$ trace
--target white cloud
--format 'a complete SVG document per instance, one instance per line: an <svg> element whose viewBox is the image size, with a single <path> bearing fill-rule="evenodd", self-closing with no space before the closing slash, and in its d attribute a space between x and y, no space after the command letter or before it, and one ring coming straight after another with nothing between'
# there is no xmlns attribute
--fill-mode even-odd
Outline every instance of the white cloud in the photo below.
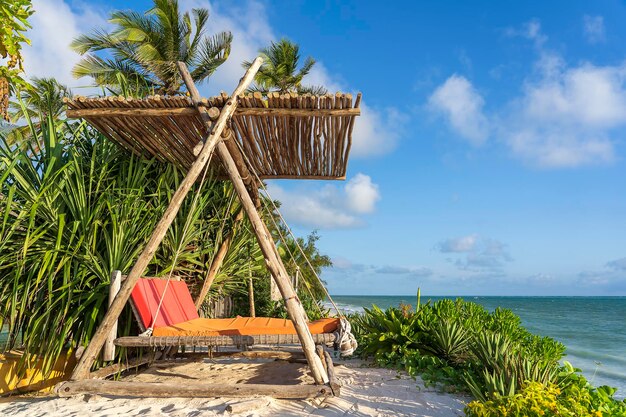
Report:
<svg viewBox="0 0 626 417"><path fill-rule="evenodd" d="M506 36L515 37L521 37L533 41L535 47L541 48L549 38L543 34L539 20L535 19L531 19L531 20L523 24L521 28L507 28L504 32Z"/></svg>
<svg viewBox="0 0 626 417"><path fill-rule="evenodd" d="M347 199L347 204L350 209L356 213L370 213L374 211L375 205L380 199L380 195L378 185L374 184L369 176L359 173L358 173L345 185L345 192Z"/></svg>
<svg viewBox="0 0 626 417"><path fill-rule="evenodd" d="M626 271L626 257L622 258L611 261L606 264L607 267L613 270L618 271Z"/></svg>
<svg viewBox="0 0 626 417"><path fill-rule="evenodd" d="M446 239L438 245L440 251L444 253L460 253L469 252L473 251L476 245L478 236L474 234L472 235L455 238Z"/></svg>
<svg viewBox="0 0 626 417"><path fill-rule="evenodd" d="M542 41L539 45L539 57L534 66L536 72L528 77L522 89L522 95L512 101L498 123L499 137L503 139L515 155L534 165L550 168L572 167L608 163L615 159L612 130L626 125L626 63L618 66L596 66L590 63L583 63L576 66L568 66L562 56L544 49ZM537 24L533 37L545 40ZM591 19L590 24L599 30L598 22Z"/></svg>
<svg viewBox="0 0 626 417"><path fill-rule="evenodd" d="M375 203L381 198L377 185L372 182L370 176L358 173L342 187L335 185L328 185L316 190L287 190L272 182L268 184L268 189L272 198L281 201L280 210L288 222L307 227L327 229L362 227L364 221L358 216L375 211Z"/></svg>
<svg viewBox="0 0 626 417"><path fill-rule="evenodd" d="M528 116L540 122L557 123L575 121L584 126L603 128L612 128L624 123L626 119L626 91L624 83L626 79L626 63L616 67L611 66L599 67L587 63L573 68L551 68L549 73L541 78L536 82L531 82L526 86L523 99L525 112Z"/></svg>
<svg viewBox="0 0 626 417"><path fill-rule="evenodd" d="M491 272L489 273L499 272L506 262L513 261L507 250L507 246L503 243L497 240L474 234L456 238L449 238L439 243L436 247L441 253L457 254L458 257L448 260L460 269L466 271Z"/></svg>
<svg viewBox="0 0 626 417"><path fill-rule="evenodd" d="M610 163L615 160L615 133L626 126L626 62L616 65L599 66L586 62L574 66L568 65L562 56L542 47L548 38L541 33L541 27L538 21L531 21L520 30L508 29L507 34L533 40L538 49L538 57L520 90L520 94L499 110L490 113L483 110L485 102L476 89L466 78L454 74L431 95L428 102L430 106L445 114L454 130L475 144L479 144L487 140L490 135L506 145L513 155L532 165L547 168L559 168Z"/></svg>
<svg viewBox="0 0 626 417"><path fill-rule="evenodd" d="M606 33L604 24L604 20L602 16L593 16L585 15L583 18L583 32L586 40L591 44L595 44L600 43L606 41Z"/></svg>
<svg viewBox="0 0 626 417"><path fill-rule="evenodd" d="M106 18L103 12L85 3L75 3L75 10L62 0L33 0L33 8L35 12L29 20L32 26L27 35L31 40L32 45L23 47L25 71L28 77L55 77L60 81L71 86L85 86L91 83L85 80L76 80L71 75L72 68L79 61L80 56L71 50L69 46L73 39L79 35L106 24Z"/></svg>
<svg viewBox="0 0 626 417"><path fill-rule="evenodd" d="M391 276L403 276L408 278L417 277L429 277L433 275L433 269L423 266L419 266L415 267L411 266L391 265L375 265L369 264L355 263L345 258L339 257L332 259L333 264L332 268L336 271L340 271L344 274L357 274L361 276L368 275L375 275L379 274Z"/></svg>
<svg viewBox="0 0 626 417"><path fill-rule="evenodd" d="M527 81L521 96L513 102L499 127L501 136L506 141L513 153L530 163L545 167L571 167L607 163L615 159L614 142L612 138L613 130L626 125L626 64L600 67L587 63L574 67L567 67L559 56L548 55L541 58L537 66L538 77Z"/></svg>
<svg viewBox="0 0 626 417"><path fill-rule="evenodd" d="M487 139L489 132L487 119L483 113L484 99L465 77L454 74L433 92L428 101L430 108L446 116L451 126L456 132L476 146L483 144Z"/></svg>

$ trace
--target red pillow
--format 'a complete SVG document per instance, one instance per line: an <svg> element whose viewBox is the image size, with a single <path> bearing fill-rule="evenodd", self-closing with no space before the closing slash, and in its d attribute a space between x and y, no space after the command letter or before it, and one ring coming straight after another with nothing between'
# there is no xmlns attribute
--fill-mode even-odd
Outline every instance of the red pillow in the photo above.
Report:
<svg viewBox="0 0 626 417"><path fill-rule="evenodd" d="M150 279L140 278L134 288L131 294L131 298L136 310L140 317L144 328L153 328L174 325L194 319L199 318L194 303L187 286L184 281L170 280L168 284L167 279ZM165 293L158 316L156 313L161 296ZM156 323L152 323L156 314Z"/></svg>

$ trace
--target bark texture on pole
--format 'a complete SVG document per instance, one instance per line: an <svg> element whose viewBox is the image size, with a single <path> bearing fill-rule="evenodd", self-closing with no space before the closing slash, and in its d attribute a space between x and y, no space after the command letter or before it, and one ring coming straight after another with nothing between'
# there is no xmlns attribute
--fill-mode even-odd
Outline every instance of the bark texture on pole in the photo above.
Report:
<svg viewBox="0 0 626 417"><path fill-rule="evenodd" d="M244 209L249 218L266 261L267 266L278 287L285 302L286 308L293 323L300 340L314 379L317 384L324 384L328 382L328 377L323 367L321 360L315 351L315 344L307 324L307 316L293 288L289 277L269 231L260 216L238 172L234 161L224 143L220 142L217 146L217 153L230 177L241 200Z"/></svg>
<svg viewBox="0 0 626 417"><path fill-rule="evenodd" d="M103 361L113 361L115 357L115 348L114 341L117 336L117 329L118 325L117 320L113 325L104 346L102 357ZM109 300L108 304L110 309L112 303L120 289L121 285L122 276L120 270L116 270L112 272L109 290Z"/></svg>
<svg viewBox="0 0 626 417"><path fill-rule="evenodd" d="M221 139L221 135L228 121L236 109L237 100L229 100L222 109L218 118L211 127L210 133L202 149L190 168L186 176L173 196L167 209L154 230L152 235L107 312L104 318L75 368L71 378L75 380L88 378L91 367L103 345L108 334L121 313L137 281L143 274L148 264L153 257L157 249L178 212L184 199L208 162L209 158L217 144ZM262 63L262 59L258 57L247 71L231 97L235 97L244 92L253 80ZM198 94L187 70L188 80L184 81L192 86L197 98ZM203 107L208 124L211 119ZM185 65L179 62L180 67Z"/></svg>
<svg viewBox="0 0 626 417"><path fill-rule="evenodd" d="M207 275L204 281L202 288L195 301L195 308L199 311L212 285L232 243L237 226L243 218L244 212L242 207L238 212L234 220L232 228L228 235L221 244L217 252L213 258Z"/></svg>
<svg viewBox="0 0 626 417"><path fill-rule="evenodd" d="M300 340L314 379L317 384L324 384L329 382L328 377L321 360L315 351L315 344L307 324L308 320L305 311L292 286L291 281L269 231L261 218L254 202L246 187L236 162L231 154L227 145L222 140L216 147L216 151L235 188L241 202L242 206L249 218L263 254L265 258L266 264L278 287L285 302L286 308ZM206 111L206 107L200 106L201 98L184 64L179 64L179 69L192 99L201 115ZM229 101L236 102L238 97L234 94Z"/></svg>

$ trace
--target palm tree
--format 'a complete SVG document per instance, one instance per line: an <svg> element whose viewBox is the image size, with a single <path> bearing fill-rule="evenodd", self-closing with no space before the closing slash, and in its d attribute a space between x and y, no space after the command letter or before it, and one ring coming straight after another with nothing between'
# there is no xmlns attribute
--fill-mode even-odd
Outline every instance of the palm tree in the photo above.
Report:
<svg viewBox="0 0 626 417"><path fill-rule="evenodd" d="M209 78L220 65L225 62L230 53L232 34L228 32L221 32L212 36L205 35L205 28L209 15L208 9L201 8L180 14L178 0L154 0L154 7L142 14L134 11L118 11L111 14L110 22L116 27L110 32L98 30L89 35L81 35L73 41L72 48L85 57L73 68L73 75L78 78L88 76L92 77L97 84L118 92L122 82L139 92L154 91L160 94L178 94L183 83L176 65L177 61L185 62L189 68L194 81L201 82ZM99 51L106 51L108 57L97 56Z"/></svg>
<svg viewBox="0 0 626 417"><path fill-rule="evenodd" d="M272 91L277 91L281 93L292 92L318 94L324 94L328 91L323 86L302 86L302 79L310 72L316 61L310 57L306 58L302 67L298 69L299 61L300 57L298 45L284 38L277 42L272 42L270 46L259 51L264 60L264 62L257 74L255 80L256 85L249 89L252 91L258 91L265 93ZM245 61L242 66L247 69L252 65L251 62Z"/></svg>
<svg viewBox="0 0 626 417"><path fill-rule="evenodd" d="M36 134L44 122L53 123L64 120L64 113L65 109L63 99L71 96L71 90L65 85L52 78L41 78L33 77L30 84L26 84L24 88L17 91L16 100L12 100L9 105L9 115L11 124L6 126L6 143L10 145L17 144L25 148L29 148L34 152L38 152L43 143L37 141L40 136Z"/></svg>
<svg viewBox="0 0 626 417"><path fill-rule="evenodd" d="M54 78L42 78L32 77L30 86L20 91L18 96L19 98L17 102L13 101L10 103L11 113L11 121L15 122L28 116L29 120L42 120L51 117L55 120L61 118L64 112L64 107L63 98L71 96L71 90L65 85L59 82Z"/></svg>

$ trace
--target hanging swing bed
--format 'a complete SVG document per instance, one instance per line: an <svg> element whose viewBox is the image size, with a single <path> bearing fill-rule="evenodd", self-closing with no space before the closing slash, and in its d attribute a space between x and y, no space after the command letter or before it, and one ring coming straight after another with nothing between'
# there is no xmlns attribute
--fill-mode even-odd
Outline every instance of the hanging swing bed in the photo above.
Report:
<svg viewBox="0 0 626 417"><path fill-rule="evenodd" d="M269 395L278 398L302 398L338 395L340 385L336 377L331 356L324 346L331 344L348 355L357 347L348 322L333 302L338 316L310 322L294 288L269 231L259 213L259 188L266 190L262 181L266 179L345 179L355 119L360 113L360 93L354 101L349 93L322 96L268 93L265 97L258 93L244 94L263 61L257 57L230 97L225 94L208 99L201 98L185 65L177 64L190 96L154 96L139 100L119 97L92 98L76 97L66 101L68 117L83 118L105 135L135 154L170 162L187 172L131 271L111 292L111 302L105 317L81 355L70 380L57 385L56 392L62 396L89 393L113 395L199 397ZM197 311L207 293L227 247L216 254L200 294L194 303L185 283L170 275L163 278L145 278L143 274L193 184L199 180L201 185L208 175L230 180L253 229L270 273L284 301L290 319L252 317L248 318L214 319L200 318ZM225 384L109 381L95 378L110 374L105 369L91 370L104 345L104 360L112 360L111 350L113 346L150 348L162 356L198 346L234 346L244 349L253 345L277 345L300 344L315 385ZM116 338L118 317L129 300L142 331L141 335ZM313 269L302 248L297 245L308 265ZM121 277L121 272L114 271L113 276Z"/></svg>

